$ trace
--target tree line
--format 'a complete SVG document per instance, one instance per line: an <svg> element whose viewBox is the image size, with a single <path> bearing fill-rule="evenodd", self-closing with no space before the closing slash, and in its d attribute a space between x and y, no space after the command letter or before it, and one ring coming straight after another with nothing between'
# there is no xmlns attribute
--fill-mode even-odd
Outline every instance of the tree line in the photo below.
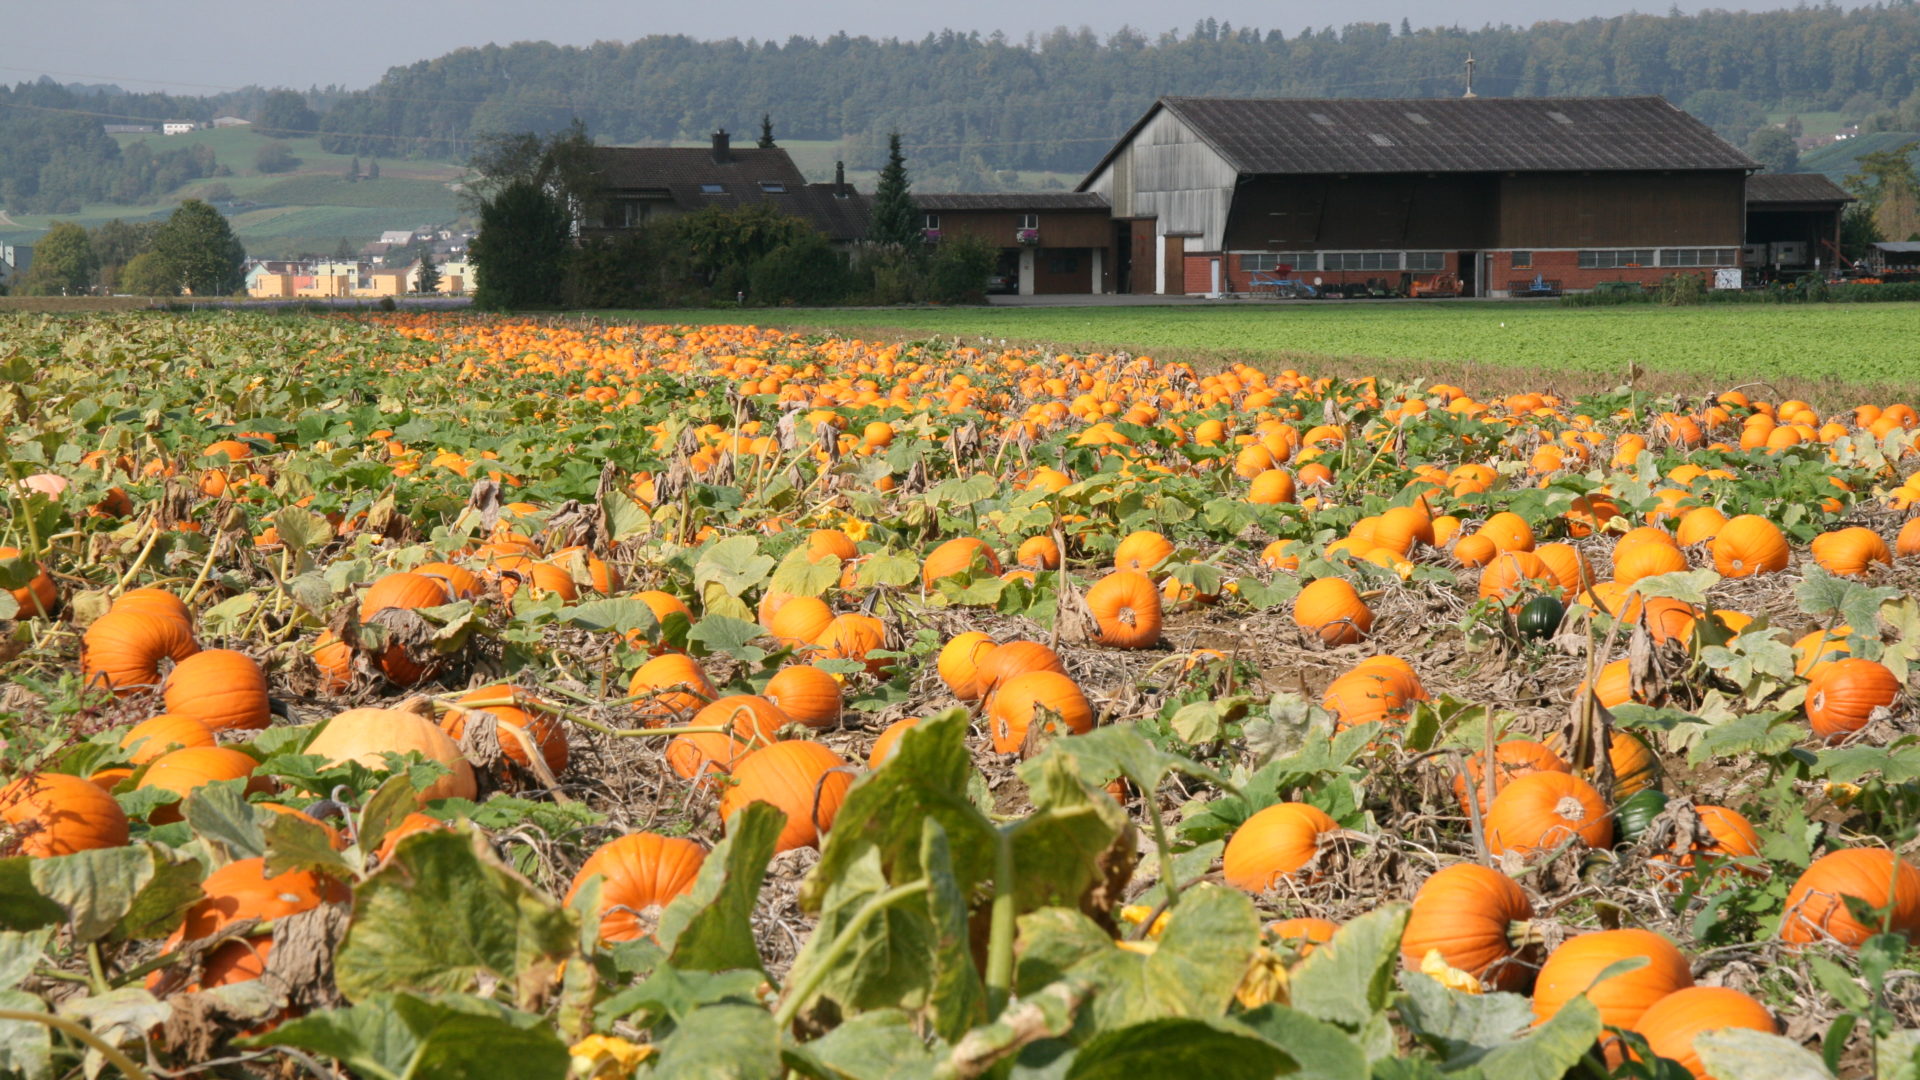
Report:
<svg viewBox="0 0 1920 1080"><path fill-rule="evenodd" d="M85 295L98 292L151 296L175 296L187 291L196 296L226 296L241 290L246 252L223 216L207 202L189 198L164 221L129 223L116 219L90 229L71 222L57 222L33 244L33 259L26 273L12 287L22 295Z"/></svg>
<svg viewBox="0 0 1920 1080"><path fill-rule="evenodd" d="M1476 57L1476 91L1501 96L1665 95L1742 145L1770 110L1851 111L1855 120L1889 110L1919 111L1920 5L1899 0L1857 9L1823 6L1777 11L1628 16L1470 29L1360 23L1288 33L1202 21L1186 34L1057 32L1021 41L951 32L908 41L836 36L759 42L662 36L575 48L537 42L466 49L394 70L368 90L343 96L321 117L324 146L332 152L458 154L474 137L491 132L560 130L577 117L606 142L627 143L697 137L718 124L740 129L770 110L788 139L853 139L856 166L878 166L888 131L902 131L921 166L958 163L985 169L1082 171L1159 95L1449 97L1463 92L1465 56Z"/></svg>
<svg viewBox="0 0 1920 1080"><path fill-rule="evenodd" d="M488 140L473 162L479 178L470 188L480 229L468 255L477 276L474 304L486 310L613 308L736 305L760 306L979 301L999 252L975 237L928 246L921 233L900 138L890 135L888 156L871 203L869 237L847 249L838 249L813 226L764 202L728 209L712 207L606 232L576 230L576 222L600 220L600 189L585 128L577 124L554 136L524 134Z"/></svg>

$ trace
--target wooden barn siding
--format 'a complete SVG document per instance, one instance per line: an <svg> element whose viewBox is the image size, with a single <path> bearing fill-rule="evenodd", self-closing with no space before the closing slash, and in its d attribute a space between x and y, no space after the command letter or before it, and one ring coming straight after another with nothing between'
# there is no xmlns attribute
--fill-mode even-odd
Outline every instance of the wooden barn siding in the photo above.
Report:
<svg viewBox="0 0 1920 1080"><path fill-rule="evenodd" d="M1745 224L1744 173L1730 172L1660 173L1527 174L1500 178L1498 235L1493 246L1516 249L1687 246L1740 246Z"/></svg>
<svg viewBox="0 0 1920 1080"><path fill-rule="evenodd" d="M1267 177L1253 178L1240 186L1226 230L1226 250L1432 250L1477 249L1490 246L1495 230L1494 179L1483 175L1388 175Z"/></svg>
<svg viewBox="0 0 1920 1080"><path fill-rule="evenodd" d="M1182 122L1163 110L1154 116L1121 153L1091 181L1087 189L1108 196L1114 217L1155 218L1158 233L1194 237L1191 248L1219 250L1238 174Z"/></svg>

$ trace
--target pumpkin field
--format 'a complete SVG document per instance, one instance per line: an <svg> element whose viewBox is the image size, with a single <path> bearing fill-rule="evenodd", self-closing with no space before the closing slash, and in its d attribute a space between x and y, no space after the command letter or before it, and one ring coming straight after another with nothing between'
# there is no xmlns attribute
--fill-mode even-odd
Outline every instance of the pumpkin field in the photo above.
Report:
<svg viewBox="0 0 1920 1080"><path fill-rule="evenodd" d="M1910 682L1920 663L1920 417L1911 401L1774 400L1750 387L1660 397L1632 387L1573 398L1106 353L862 340L804 331L496 317L104 314L21 318L0 327L0 412L7 420L0 581L0 1076L736 1078L1764 1078L1920 1076L1920 747Z"/></svg>

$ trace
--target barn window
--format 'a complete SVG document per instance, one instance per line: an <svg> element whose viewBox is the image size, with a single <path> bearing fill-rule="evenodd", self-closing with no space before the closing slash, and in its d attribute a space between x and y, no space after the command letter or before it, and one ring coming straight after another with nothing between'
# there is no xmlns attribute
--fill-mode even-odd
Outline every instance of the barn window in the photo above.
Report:
<svg viewBox="0 0 1920 1080"><path fill-rule="evenodd" d="M923 230L936 231L941 230L940 218L938 214L928 213L923 216Z"/></svg>
<svg viewBox="0 0 1920 1080"><path fill-rule="evenodd" d="M1682 248L1680 249L1663 249L1660 254L1660 265L1667 267L1711 267L1732 266L1735 262L1735 253L1733 249L1717 248Z"/></svg>
<svg viewBox="0 0 1920 1080"><path fill-rule="evenodd" d="M1369 138L1375 145L1383 147L1391 147L1395 145L1392 139L1383 134L1375 133L1369 133Z"/></svg>
<svg viewBox="0 0 1920 1080"><path fill-rule="evenodd" d="M1651 267L1655 265L1655 249L1607 249L1603 250L1583 250L1578 253L1578 266L1583 269L1611 269L1629 267Z"/></svg>
<svg viewBox="0 0 1920 1080"><path fill-rule="evenodd" d="M704 183L700 185L701 193L710 195L725 194L725 185L716 183Z"/></svg>
<svg viewBox="0 0 1920 1080"><path fill-rule="evenodd" d="M1445 269L1445 254L1441 252L1406 252L1405 270L1416 272L1437 273Z"/></svg>
<svg viewBox="0 0 1920 1080"><path fill-rule="evenodd" d="M1546 114L1555 122L1564 125L1570 126L1575 122L1564 113L1559 111L1550 111Z"/></svg>
<svg viewBox="0 0 1920 1080"><path fill-rule="evenodd" d="M1281 267L1287 267L1294 271L1309 271L1319 269L1319 255L1313 252L1281 252L1277 253L1245 253L1240 256L1242 271L1246 273L1276 273Z"/></svg>
<svg viewBox="0 0 1920 1080"><path fill-rule="evenodd" d="M1324 126L1334 126L1334 121L1326 114L1318 112L1312 112L1308 114L1311 120L1317 124Z"/></svg>
<svg viewBox="0 0 1920 1080"><path fill-rule="evenodd" d="M1430 123L1422 114L1414 112L1406 112L1405 115L1414 124L1424 126Z"/></svg>
<svg viewBox="0 0 1920 1080"><path fill-rule="evenodd" d="M1329 271L1355 271L1400 270L1401 252L1328 252L1323 255L1325 269Z"/></svg>
<svg viewBox="0 0 1920 1080"><path fill-rule="evenodd" d="M1511 254L1511 267L1515 269L1532 269L1532 251L1515 250Z"/></svg>
<svg viewBox="0 0 1920 1080"><path fill-rule="evenodd" d="M1019 215L1019 223L1017 227L1022 230L1036 230L1039 228L1038 213L1023 213Z"/></svg>
<svg viewBox="0 0 1920 1080"><path fill-rule="evenodd" d="M786 185L782 182L768 181L762 181L759 186L763 192L771 194L778 193L786 193L787 189Z"/></svg>

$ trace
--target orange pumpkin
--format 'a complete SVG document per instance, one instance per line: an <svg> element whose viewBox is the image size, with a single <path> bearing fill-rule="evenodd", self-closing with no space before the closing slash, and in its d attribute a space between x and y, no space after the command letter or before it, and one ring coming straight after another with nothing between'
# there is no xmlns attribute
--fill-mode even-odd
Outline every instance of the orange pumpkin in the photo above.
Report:
<svg viewBox="0 0 1920 1080"><path fill-rule="evenodd" d="M499 684L473 690L462 696L441 720L441 728L456 742L464 736L468 714L467 706L492 714L498 723L497 739L506 758L524 767L531 765L526 746L513 732L523 732L539 751L545 766L556 775L565 771L570 760L570 750L565 727L553 713L543 708L530 692L509 685Z"/></svg>
<svg viewBox="0 0 1920 1080"><path fill-rule="evenodd" d="M1614 552L1613 580L1625 585L1656 575L1685 571L1688 567L1687 559L1679 549L1666 542L1645 542L1628 545L1622 542Z"/></svg>
<svg viewBox="0 0 1920 1080"><path fill-rule="evenodd" d="M1704 1033L1736 1029L1778 1033L1775 1019L1763 1004L1741 991L1726 987L1695 986L1675 991L1661 998L1645 1010L1631 1029L1647 1040L1649 1050L1656 1056L1677 1062L1698 1080L1711 1080L1694 1046L1695 1038Z"/></svg>
<svg viewBox="0 0 1920 1080"><path fill-rule="evenodd" d="M1781 571L1788 565L1789 551L1785 537L1771 521L1753 514L1744 514L1736 517L1723 524L1709 545L1716 569L1723 577L1740 578Z"/></svg>
<svg viewBox="0 0 1920 1080"><path fill-rule="evenodd" d="M1920 936L1920 870L1888 850L1879 848L1846 848L1829 853L1814 861L1792 885L1787 897L1779 931L1781 940L1795 944L1832 940L1855 949L1880 929L1879 925L1863 925L1854 918L1843 898L1851 896L1874 908L1888 910L1888 929L1912 939Z"/></svg>
<svg viewBox="0 0 1920 1080"><path fill-rule="evenodd" d="M1415 896L1400 944L1402 961L1410 970L1419 970L1430 953L1437 951L1448 966L1467 972L1496 989L1511 991L1523 990L1532 977L1532 969L1518 959L1532 940L1530 921L1535 913L1520 886L1501 871L1472 863L1460 863L1442 869L1425 882Z"/></svg>
<svg viewBox="0 0 1920 1080"><path fill-rule="evenodd" d="M47 858L88 850L123 846L129 842L129 821L116 800L100 787L81 777L55 773L41 773L16 779L0 789L0 821L8 826L19 854L35 858Z"/></svg>
<svg viewBox="0 0 1920 1080"><path fill-rule="evenodd" d="M841 684L830 674L812 665L791 665L778 671L766 685L764 696L791 719L812 728L825 728L835 726L840 719L843 702Z"/></svg>
<svg viewBox="0 0 1920 1080"><path fill-rule="evenodd" d="M989 635L975 630L958 634L945 644L938 655L936 668L943 681L958 699L964 701L978 700L987 691L981 672L981 661L997 647Z"/></svg>
<svg viewBox="0 0 1920 1080"><path fill-rule="evenodd" d="M689 726L731 729L736 738L752 746L774 742L778 730L795 721L765 697L754 695L729 695L715 699L694 715Z"/></svg>
<svg viewBox="0 0 1920 1080"><path fill-rule="evenodd" d="M1318 807L1303 803L1281 803L1264 808L1247 819L1230 837L1223 852L1223 877L1229 885L1258 895L1269 890L1281 879L1308 866L1317 856L1324 838L1340 829L1337 822Z"/></svg>
<svg viewBox="0 0 1920 1080"><path fill-rule="evenodd" d="M1114 568L1118 571L1147 571L1155 569L1171 557L1175 550L1174 545L1161 533L1143 529L1133 533L1122 539L1115 549Z"/></svg>
<svg viewBox="0 0 1920 1080"><path fill-rule="evenodd" d="M987 652L978 664L980 684L983 696L991 692L992 688L1022 674L1037 671L1049 671L1067 675L1063 661L1050 647L1036 642L1017 640L1002 644Z"/></svg>
<svg viewBox="0 0 1920 1080"><path fill-rule="evenodd" d="M792 597L773 610L770 616L763 617L762 622L782 647L799 648L816 642L833 622L834 613L827 603L819 597Z"/></svg>
<svg viewBox="0 0 1920 1080"><path fill-rule="evenodd" d="M1574 936L1552 952L1539 971L1531 1000L1537 1023L1549 1020L1572 999L1583 994L1599 1009L1604 1025L1632 1029L1644 1013L1662 997L1693 985L1690 967L1684 955L1666 937L1640 928L1598 931ZM1594 980L1614 962L1633 957L1646 957L1647 965L1595 984Z"/></svg>
<svg viewBox="0 0 1920 1080"><path fill-rule="evenodd" d="M108 688L122 698L141 689L156 687L161 682L160 663L167 658L179 663L199 651L189 627L176 619L131 611L106 614L91 624L82 636L81 662L87 685Z"/></svg>
<svg viewBox="0 0 1920 1080"><path fill-rule="evenodd" d="M136 789L156 789L174 793L184 800L200 787L213 782L247 778L246 793L251 794L275 791L275 784L270 778L252 776L259 763L250 755L230 747L208 746L175 750L159 756L148 766ZM180 808L176 805L155 809L148 818L159 825L181 820Z"/></svg>
<svg viewBox="0 0 1920 1080"><path fill-rule="evenodd" d="M1890 708L1903 689L1901 682L1885 665L1875 661L1849 657L1820 664L1809 679L1805 709L1814 734L1828 741L1838 740L1866 726L1876 709Z"/></svg>
<svg viewBox="0 0 1920 1080"><path fill-rule="evenodd" d="M1501 552L1482 571L1479 578L1478 591L1481 599L1493 599L1510 606L1530 595L1562 596L1564 590L1556 573L1537 555L1530 550L1510 550Z"/></svg>
<svg viewBox="0 0 1920 1080"><path fill-rule="evenodd" d="M709 787L729 773L735 760L747 750L731 733L694 731L676 735L668 741L663 756L675 774L702 787Z"/></svg>
<svg viewBox="0 0 1920 1080"><path fill-rule="evenodd" d="M725 788L720 804L721 818L727 820L753 802L768 802L786 815L786 823L776 843L776 852L817 845L830 826L854 778L843 770L847 762L825 746L802 739L767 745L740 758L733 766L730 785Z"/></svg>
<svg viewBox="0 0 1920 1080"><path fill-rule="evenodd" d="M1151 647L1160 641L1163 619L1160 594L1147 574L1132 570L1117 570L1103 578L1088 590L1085 599L1098 627L1097 643L1113 647L1133 649Z"/></svg>
<svg viewBox="0 0 1920 1080"><path fill-rule="evenodd" d="M601 846L584 862L574 879L564 901L569 905L590 880L598 876L602 882L598 910L601 916L599 934L602 941L615 942L651 937L659 912L673 899L692 891L707 852L690 839L665 837L648 831L624 835Z"/></svg>
<svg viewBox="0 0 1920 1080"><path fill-rule="evenodd" d="M634 705L646 715L644 726L660 726L673 717L693 715L719 694L697 662L682 653L665 653L647 661L635 670L628 687L628 696L640 699Z"/></svg>
<svg viewBox="0 0 1920 1080"><path fill-rule="evenodd" d="M417 795L421 802L445 798L475 798L478 790L474 771L451 738L431 721L412 712L391 709L365 708L348 710L332 717L302 752L324 758L329 766L354 761L374 770L387 769L386 753L405 754L416 751L450 769Z"/></svg>
<svg viewBox="0 0 1920 1080"><path fill-rule="evenodd" d="M190 717L163 713L133 727L120 741L120 748L132 750L130 759L135 766L149 763L173 749L216 746L217 742L213 731L200 721Z"/></svg>
<svg viewBox="0 0 1920 1080"><path fill-rule="evenodd" d="M892 757L906 731L916 726L921 720L917 717L908 717L893 722L876 737L868 755L868 769L877 769Z"/></svg>
<svg viewBox="0 0 1920 1080"><path fill-rule="evenodd" d="M1864 576L1875 564L1891 566L1892 554L1884 540L1872 530L1862 527L1854 527L1820 534L1812 541L1811 552L1817 564L1831 573L1843 576Z"/></svg>
<svg viewBox="0 0 1920 1080"><path fill-rule="evenodd" d="M997 576L1003 571L998 559L991 548L984 541L974 537L960 537L944 542L927 555L922 567L922 585L931 592L939 580L966 572L978 564L988 574Z"/></svg>
<svg viewBox="0 0 1920 1080"><path fill-rule="evenodd" d="M879 618L869 615L849 613L836 616L814 643L822 648L824 656L828 658L858 660L864 662L869 673L883 678L890 671L894 661L890 658L870 656L874 652L884 648L886 637L885 626Z"/></svg>
<svg viewBox="0 0 1920 1080"><path fill-rule="evenodd" d="M1372 612L1350 583L1341 578L1322 578L1310 583L1295 597L1292 612L1295 625L1318 636L1326 645L1335 646L1361 641L1371 629L1373 622Z"/></svg>
<svg viewBox="0 0 1920 1080"><path fill-rule="evenodd" d="M192 614L183 601L173 594L162 589L147 587L127 591L112 602L109 609L110 613L132 612L175 619L192 632L194 621Z"/></svg>
<svg viewBox="0 0 1920 1080"><path fill-rule="evenodd" d="M243 653L223 649L203 650L179 662L164 683L164 700L168 713L196 718L214 731L263 729L271 722L267 680L258 662Z"/></svg>
<svg viewBox="0 0 1920 1080"><path fill-rule="evenodd" d="M1061 562L1061 553L1058 546L1051 536L1037 535L1024 540L1019 546L1016 552L1016 563L1020 566L1042 571L1059 569Z"/></svg>
<svg viewBox="0 0 1920 1080"><path fill-rule="evenodd" d="M57 608L59 597L58 588L44 568L40 568L33 578L25 585L9 590L18 608L17 618L27 618L42 615L51 615ZM23 553L16 547L0 546L0 561L19 559Z"/></svg>
<svg viewBox="0 0 1920 1080"><path fill-rule="evenodd" d="M1592 848L1603 849L1611 846L1614 830L1609 810L1598 792L1584 780L1568 773L1539 771L1517 777L1507 783L1488 806L1484 825L1489 849L1497 855L1512 851L1528 856L1554 849L1572 839Z"/></svg>
<svg viewBox="0 0 1920 1080"><path fill-rule="evenodd" d="M1030 728L1042 708L1056 713L1069 733L1080 734L1092 730L1094 719L1091 707L1078 685L1070 678L1057 672L1042 670L1020 674L997 686L987 699L991 742L995 751L1003 754L1020 752Z"/></svg>
<svg viewBox="0 0 1920 1080"><path fill-rule="evenodd" d="M1309 955L1316 946L1327 944L1339 930L1338 925L1327 919L1310 917L1297 917L1271 922L1266 927L1267 935L1277 943L1288 947L1301 956Z"/></svg>
<svg viewBox="0 0 1920 1080"><path fill-rule="evenodd" d="M1496 795L1514 778L1534 772L1569 772L1569 767L1554 750L1536 740L1512 739L1499 742L1494 749L1494 788ZM1453 788L1464 813L1470 812L1468 781L1470 777L1473 802L1484 812L1487 804L1485 778L1484 754L1476 753L1466 759L1466 776L1454 775Z"/></svg>

